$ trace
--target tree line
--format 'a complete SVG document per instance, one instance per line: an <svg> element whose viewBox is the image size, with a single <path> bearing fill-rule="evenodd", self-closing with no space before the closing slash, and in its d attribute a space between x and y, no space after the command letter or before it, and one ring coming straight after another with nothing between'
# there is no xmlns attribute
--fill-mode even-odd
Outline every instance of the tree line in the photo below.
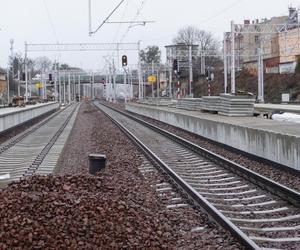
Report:
<svg viewBox="0 0 300 250"><path fill-rule="evenodd" d="M187 26L180 29L177 34L173 39L173 45L198 45L198 49L200 53L211 55L216 55L220 54L221 48L221 43L212 33L198 28L194 26ZM140 51L140 56L142 63L146 64L157 63L161 63L161 52L158 46L149 46L145 49ZM212 66L218 58L218 56L209 56L207 59L207 64Z"/></svg>

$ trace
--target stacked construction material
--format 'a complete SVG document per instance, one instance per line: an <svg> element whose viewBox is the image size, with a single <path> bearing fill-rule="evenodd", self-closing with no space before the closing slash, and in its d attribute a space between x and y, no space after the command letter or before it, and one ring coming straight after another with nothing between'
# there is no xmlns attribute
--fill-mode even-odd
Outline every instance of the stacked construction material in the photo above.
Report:
<svg viewBox="0 0 300 250"><path fill-rule="evenodd" d="M218 96L204 96L202 97L203 101L202 110L212 112L217 112L219 111L220 101L220 97Z"/></svg>
<svg viewBox="0 0 300 250"><path fill-rule="evenodd" d="M163 106L167 106L172 104L173 103L171 98L166 97L162 97L160 98L145 98L138 101L140 103L150 105Z"/></svg>
<svg viewBox="0 0 300 250"><path fill-rule="evenodd" d="M202 105L203 103L202 98L181 98L183 99L178 99L176 106L176 108L188 110L200 110L202 109Z"/></svg>
<svg viewBox="0 0 300 250"><path fill-rule="evenodd" d="M220 94L220 101L219 114L227 116L253 116L254 108L255 96L245 95L236 95L224 94Z"/></svg>

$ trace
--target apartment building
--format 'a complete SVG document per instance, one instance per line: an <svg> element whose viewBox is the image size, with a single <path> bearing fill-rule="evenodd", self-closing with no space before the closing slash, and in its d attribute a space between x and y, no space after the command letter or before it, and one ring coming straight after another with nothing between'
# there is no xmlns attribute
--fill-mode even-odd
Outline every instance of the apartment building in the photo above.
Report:
<svg viewBox="0 0 300 250"><path fill-rule="evenodd" d="M236 65L241 65L251 73L253 74L257 74L258 49L261 48L261 52L263 56L264 67L265 73L293 73L297 64L298 57L300 56L300 13L298 9L290 7L289 10L289 15L286 16L274 17L270 19L254 20L255 21L245 20L240 34L235 35L235 49L237 56L236 61ZM226 43L230 43L229 39ZM226 45L228 49L230 46Z"/></svg>

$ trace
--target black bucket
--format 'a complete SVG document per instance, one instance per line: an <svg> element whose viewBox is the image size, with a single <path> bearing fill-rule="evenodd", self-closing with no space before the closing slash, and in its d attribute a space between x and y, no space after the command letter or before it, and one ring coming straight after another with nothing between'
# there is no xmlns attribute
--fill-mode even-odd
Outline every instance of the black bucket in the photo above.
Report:
<svg viewBox="0 0 300 250"><path fill-rule="evenodd" d="M99 171L105 168L106 160L106 155L100 154L89 154L89 173L93 175L94 175Z"/></svg>

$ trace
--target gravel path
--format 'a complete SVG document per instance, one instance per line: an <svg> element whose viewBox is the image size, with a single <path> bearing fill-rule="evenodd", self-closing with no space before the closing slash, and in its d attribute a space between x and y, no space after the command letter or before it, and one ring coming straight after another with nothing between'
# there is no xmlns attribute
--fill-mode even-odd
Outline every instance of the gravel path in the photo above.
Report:
<svg viewBox="0 0 300 250"><path fill-rule="evenodd" d="M175 209L167 209L161 197L156 193L154 188L150 185L153 180L145 179L138 169L142 162L142 158L134 145L107 118L88 103L83 103L81 107L74 127L59 163L54 176L36 176L18 183L14 183L4 190L0 191L0 249L118 249L122 248L131 249L244 249L229 233L209 221L207 216L191 207L187 210ZM107 155L107 167L95 177L87 174L89 153L101 153ZM194 226L204 227L204 231L196 232L190 232ZM154 177L163 183L166 179L160 174Z"/></svg>

